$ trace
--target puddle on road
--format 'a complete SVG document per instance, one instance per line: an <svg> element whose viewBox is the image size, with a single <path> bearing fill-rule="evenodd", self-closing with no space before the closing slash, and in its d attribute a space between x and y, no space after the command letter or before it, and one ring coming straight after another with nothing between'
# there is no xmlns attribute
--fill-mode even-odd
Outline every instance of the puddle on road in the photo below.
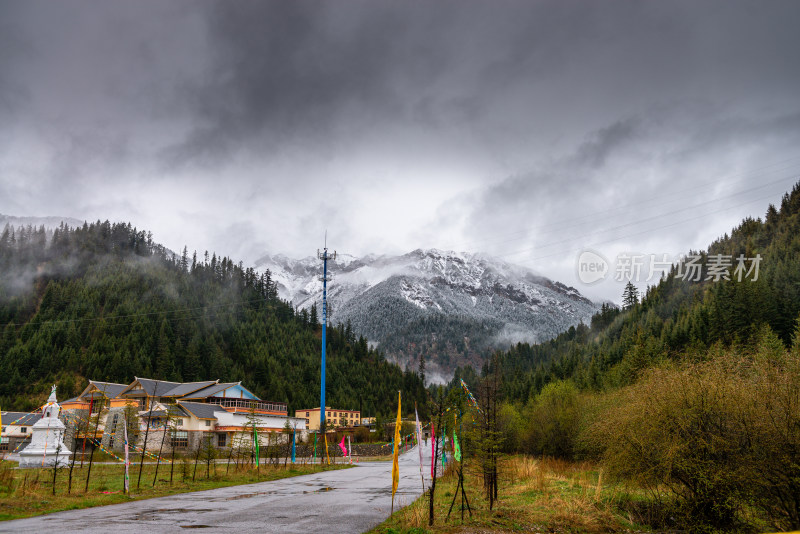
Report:
<svg viewBox="0 0 800 534"><path fill-rule="evenodd" d="M215 510L211 509L182 508L177 508L175 509L165 509L147 510L139 513L133 518L136 520L152 520L156 515L165 514L183 514L203 512L211 512Z"/></svg>
<svg viewBox="0 0 800 534"><path fill-rule="evenodd" d="M141 511L130 517L131 520L136 521L156 521L163 518L167 515L178 514L184 514L182 515L205 512L211 512L215 511L214 509L200 508L173 508L171 509L154 509Z"/></svg>
<svg viewBox="0 0 800 534"><path fill-rule="evenodd" d="M258 496L274 494L276 492L256 492L254 493L242 494L229 497L222 499L228 501L249 498L256 497Z"/></svg>
<svg viewBox="0 0 800 534"><path fill-rule="evenodd" d="M306 494L320 493L332 491L336 488L328 487L324 487L316 490L310 491L304 491L301 493Z"/></svg>
<svg viewBox="0 0 800 534"><path fill-rule="evenodd" d="M222 499L222 500L227 501L243 499L267 495L295 495L299 493L295 491L270 491L268 492L258 492L236 495ZM324 487L311 490L306 490L302 491L302 494L310 494L328 492L335 490L333 487ZM303 484L309 487L313 487L318 486L315 484Z"/></svg>
<svg viewBox="0 0 800 534"><path fill-rule="evenodd" d="M199 528L214 528L213 526L209 525L201 525L197 524L199 525L180 525L180 528L188 529Z"/></svg>

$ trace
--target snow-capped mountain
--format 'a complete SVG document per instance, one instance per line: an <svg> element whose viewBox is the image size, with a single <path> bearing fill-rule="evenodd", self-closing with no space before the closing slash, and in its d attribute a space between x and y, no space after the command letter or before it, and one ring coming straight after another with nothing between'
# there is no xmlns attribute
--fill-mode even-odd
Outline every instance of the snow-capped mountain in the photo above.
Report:
<svg viewBox="0 0 800 534"><path fill-rule="evenodd" d="M429 377L449 378L455 366L467 363L478 365L490 348L504 348L519 341L541 342L583 321L587 323L598 306L580 294L576 289L548 279L530 270L481 254L445 252L432 249L415 251L399 256L367 256L360 258L340 253L327 267L333 280L328 284L329 309L332 324L351 323L354 331L380 346L388 357L404 365L416 366L420 355L425 355ZM257 259L256 268L270 270L281 297L300 308L309 308L316 303L321 316L322 262L314 257L295 260L282 255L268 256Z"/></svg>

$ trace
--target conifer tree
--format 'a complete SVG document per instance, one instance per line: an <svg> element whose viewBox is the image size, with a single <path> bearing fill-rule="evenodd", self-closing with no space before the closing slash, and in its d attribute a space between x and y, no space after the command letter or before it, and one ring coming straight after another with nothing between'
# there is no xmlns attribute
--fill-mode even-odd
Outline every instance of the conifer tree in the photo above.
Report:
<svg viewBox="0 0 800 534"><path fill-rule="evenodd" d="M319 320L318 315L317 308L316 304L312 304L310 311L310 322L312 326L312 328L316 329L319 325Z"/></svg>
<svg viewBox="0 0 800 534"><path fill-rule="evenodd" d="M623 298L623 309L630 309L634 307L639 302L638 289L633 285L631 281L628 281L625 287L622 298Z"/></svg>

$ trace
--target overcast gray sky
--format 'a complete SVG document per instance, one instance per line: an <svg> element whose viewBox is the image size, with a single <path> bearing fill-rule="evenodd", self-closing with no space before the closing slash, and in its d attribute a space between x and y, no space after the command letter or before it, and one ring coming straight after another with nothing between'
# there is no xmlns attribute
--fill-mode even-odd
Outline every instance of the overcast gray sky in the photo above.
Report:
<svg viewBox="0 0 800 534"><path fill-rule="evenodd" d="M209 249L250 263L265 252L304 256L317 251L327 227L331 247L354 254L404 252L421 247L487 252L576 286L591 297L619 300L619 288L613 283L582 287L574 274L578 250L587 246L612 259L621 252L674 254L704 247L747 215L759 216L800 178L800 2L672 1L327 1L0 1L0 213L130 221L172 249Z"/></svg>

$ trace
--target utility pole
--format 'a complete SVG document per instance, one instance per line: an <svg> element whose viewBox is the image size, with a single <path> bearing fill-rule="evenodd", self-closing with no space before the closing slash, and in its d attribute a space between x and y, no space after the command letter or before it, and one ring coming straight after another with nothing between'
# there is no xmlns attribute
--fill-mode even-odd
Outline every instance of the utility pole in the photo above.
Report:
<svg viewBox="0 0 800 534"><path fill-rule="evenodd" d="M328 260L336 260L336 250L332 255L328 253L327 244L327 231L325 234L325 245L322 253L318 250L318 258L323 261L323 275L319 278L323 283L322 323L322 340L321 363L320 417L320 428L325 428L325 401L326 359L326 341L327 319L327 283L330 279L327 269L327 264Z"/></svg>

